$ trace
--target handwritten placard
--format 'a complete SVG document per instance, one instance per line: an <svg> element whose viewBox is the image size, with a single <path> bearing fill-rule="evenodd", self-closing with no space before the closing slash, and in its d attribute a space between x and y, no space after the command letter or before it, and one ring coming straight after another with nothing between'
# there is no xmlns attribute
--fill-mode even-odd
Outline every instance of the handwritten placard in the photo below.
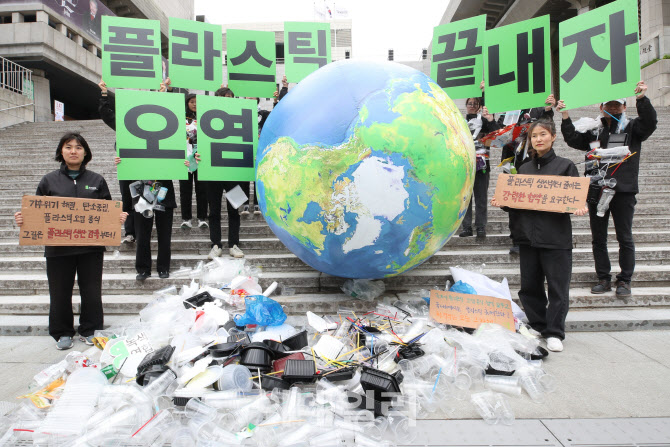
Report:
<svg viewBox="0 0 670 447"><path fill-rule="evenodd" d="M495 192L495 199L500 205L512 208L565 213L572 213L586 205L586 198L588 191L590 179L585 177L574 177L539 175L499 175Z"/></svg>
<svg viewBox="0 0 670 447"><path fill-rule="evenodd" d="M22 205L21 210L24 222L20 229L19 245L76 246L92 245L107 246L120 246L121 234L120 215L122 211L121 201L117 201L48 196L27 196L22 197Z"/></svg>
<svg viewBox="0 0 670 447"><path fill-rule="evenodd" d="M515 332L515 325L510 301L504 299L486 296L465 294L445 291L431 290L430 295L430 317L438 322L460 327L477 328L483 323L494 323Z"/></svg>

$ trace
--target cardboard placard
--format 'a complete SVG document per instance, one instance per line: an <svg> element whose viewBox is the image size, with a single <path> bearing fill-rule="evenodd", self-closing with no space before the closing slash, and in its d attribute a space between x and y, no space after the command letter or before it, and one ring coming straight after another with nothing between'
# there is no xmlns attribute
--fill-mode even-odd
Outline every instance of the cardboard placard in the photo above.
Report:
<svg viewBox="0 0 670 447"><path fill-rule="evenodd" d="M495 191L495 199L500 205L512 208L563 213L572 213L586 206L586 199L589 187L590 179L586 177L575 177L540 175L528 175L517 174L513 175L499 175Z"/></svg>
<svg viewBox="0 0 670 447"><path fill-rule="evenodd" d="M436 290L430 290L430 309L429 314L431 318L438 322L455 326L477 329L481 323L495 323L511 331L515 331L515 326L511 302L505 299L493 297Z"/></svg>
<svg viewBox="0 0 670 447"><path fill-rule="evenodd" d="M19 245L74 246L119 246L121 241L121 232L120 215L122 211L121 201L49 196L33 196L25 195L22 199L21 211L24 222L20 229Z"/></svg>

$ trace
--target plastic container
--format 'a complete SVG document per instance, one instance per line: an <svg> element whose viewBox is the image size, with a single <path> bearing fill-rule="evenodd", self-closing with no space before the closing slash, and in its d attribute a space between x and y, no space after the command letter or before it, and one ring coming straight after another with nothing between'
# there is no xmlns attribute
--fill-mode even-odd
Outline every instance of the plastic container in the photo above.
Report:
<svg viewBox="0 0 670 447"><path fill-rule="evenodd" d="M291 387L291 383L286 381L279 377L275 376L271 376L263 374L261 377L261 387L263 390L270 391L275 390L273 389L287 390Z"/></svg>
<svg viewBox="0 0 670 447"><path fill-rule="evenodd" d="M287 361L292 359L295 360L305 360L304 354L301 352L297 352L281 358L274 361L273 364L273 368L272 368L274 372L282 371L285 369L285 365Z"/></svg>
<svg viewBox="0 0 670 447"><path fill-rule="evenodd" d="M236 342L228 342L224 343L213 345L208 348L210 355L214 358L223 358L232 355L239 349L241 345Z"/></svg>
<svg viewBox="0 0 670 447"><path fill-rule="evenodd" d="M184 414L187 418L192 419L198 419L206 421L210 421L214 420L217 414L217 409L204 403L200 399L194 398L187 403L184 408Z"/></svg>
<svg viewBox="0 0 670 447"><path fill-rule="evenodd" d="M314 360L304 360L290 359L286 361L284 368L284 372L282 376L283 380L292 383L302 382L303 383L310 383L316 380L315 374L316 368Z"/></svg>
<svg viewBox="0 0 670 447"><path fill-rule="evenodd" d="M184 307L188 309L188 308L201 307L204 303L209 302L213 302L214 298L207 292L205 291L184 300Z"/></svg>
<svg viewBox="0 0 670 447"><path fill-rule="evenodd" d="M244 365L253 370L259 369L262 372L269 372L272 368L272 350L262 343L251 343L243 348L240 354L240 364Z"/></svg>
<svg viewBox="0 0 670 447"><path fill-rule="evenodd" d="M166 346L151 353L147 354L138 366L137 371L138 374L141 374L151 366L160 365L166 365L170 360L175 349L175 347L171 345Z"/></svg>
<svg viewBox="0 0 670 447"><path fill-rule="evenodd" d="M145 393L151 396L156 397L163 395L170 385L176 380L177 376L173 371L168 369L162 375L155 379L148 385L144 389Z"/></svg>
<svg viewBox="0 0 670 447"><path fill-rule="evenodd" d="M219 391L230 390L248 391L252 389L253 384L251 380L252 374L250 370L246 366L237 364L232 364L224 367L220 377L214 384L214 388Z"/></svg>
<svg viewBox="0 0 670 447"><path fill-rule="evenodd" d="M478 413L487 424L492 425L498 423L498 418L496 414L496 400L493 393L489 391L477 393L471 394L471 401Z"/></svg>
<svg viewBox="0 0 670 447"><path fill-rule="evenodd" d="M605 187L607 188L603 188L600 198L597 205L597 217L603 217L609 208L610 203L615 194L615 190L610 188Z"/></svg>
<svg viewBox="0 0 670 447"><path fill-rule="evenodd" d="M189 381L185 387L186 388L205 388L219 381L223 374L223 367L219 365L214 365L206 368L206 370L198 374Z"/></svg>
<svg viewBox="0 0 670 447"><path fill-rule="evenodd" d="M240 186L241 185L236 185L235 187L225 192L225 196L229 203L236 209L243 205L244 203L248 201L248 198Z"/></svg>

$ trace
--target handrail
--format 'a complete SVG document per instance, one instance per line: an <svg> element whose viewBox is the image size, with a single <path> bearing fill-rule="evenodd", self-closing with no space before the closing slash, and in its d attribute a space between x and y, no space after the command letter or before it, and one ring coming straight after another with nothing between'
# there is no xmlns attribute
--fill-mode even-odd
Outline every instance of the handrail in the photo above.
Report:
<svg viewBox="0 0 670 447"><path fill-rule="evenodd" d="M3 109L0 109L0 112L4 112L5 111L14 109L24 107L32 106L35 104L33 103L29 103L31 104L27 104L16 106Z"/></svg>
<svg viewBox="0 0 670 447"><path fill-rule="evenodd" d="M0 56L0 87L33 98L33 92L32 71L10 60Z"/></svg>

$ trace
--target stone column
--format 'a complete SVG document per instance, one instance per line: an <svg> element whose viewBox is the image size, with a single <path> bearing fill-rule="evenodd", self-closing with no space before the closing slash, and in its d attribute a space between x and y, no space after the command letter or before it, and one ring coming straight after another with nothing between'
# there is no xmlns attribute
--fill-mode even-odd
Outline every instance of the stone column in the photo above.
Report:
<svg viewBox="0 0 670 447"><path fill-rule="evenodd" d="M32 78L34 86L34 96L35 118L35 122L40 122L53 121L52 108L50 92L50 81L45 76L44 70L34 69L33 71Z"/></svg>

